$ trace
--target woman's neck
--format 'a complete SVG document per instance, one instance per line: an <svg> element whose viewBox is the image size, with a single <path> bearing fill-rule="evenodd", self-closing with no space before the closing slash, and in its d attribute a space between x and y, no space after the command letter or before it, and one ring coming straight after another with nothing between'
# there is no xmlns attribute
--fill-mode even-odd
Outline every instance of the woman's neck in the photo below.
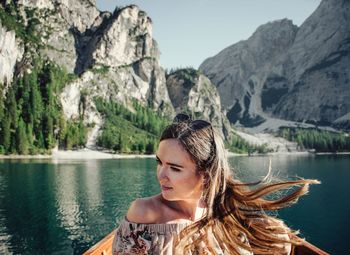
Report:
<svg viewBox="0 0 350 255"><path fill-rule="evenodd" d="M203 217L203 216L205 212L205 208L204 204L201 199L187 199L189 200L185 200L169 201L165 200L168 206L175 210L179 213L185 218L192 221L196 221Z"/></svg>

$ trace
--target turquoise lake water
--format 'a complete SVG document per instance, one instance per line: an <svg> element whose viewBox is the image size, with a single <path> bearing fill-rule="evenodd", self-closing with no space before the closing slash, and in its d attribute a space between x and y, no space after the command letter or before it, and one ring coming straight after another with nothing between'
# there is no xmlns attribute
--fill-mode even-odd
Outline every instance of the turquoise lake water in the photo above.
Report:
<svg viewBox="0 0 350 255"><path fill-rule="evenodd" d="M159 192L159 187L155 175L156 163L154 159L107 159L102 160L0 160L0 254L80 254L113 230L124 215L130 202L138 197L150 196ZM300 229L302 234L308 241L333 254L347 254L348 229L350 225L350 155L313 155L309 156L272 156L273 174L282 179L294 176L319 179L323 184L312 186L309 194L292 207L282 210L279 214L293 229ZM257 180L267 173L269 157L234 157L229 160L235 169L236 175L245 181Z"/></svg>

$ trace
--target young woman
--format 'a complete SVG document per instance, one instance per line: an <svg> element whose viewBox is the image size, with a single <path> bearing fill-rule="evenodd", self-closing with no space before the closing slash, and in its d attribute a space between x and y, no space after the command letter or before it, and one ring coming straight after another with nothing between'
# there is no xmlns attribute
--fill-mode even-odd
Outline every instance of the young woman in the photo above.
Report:
<svg viewBox="0 0 350 255"><path fill-rule="evenodd" d="M161 193L152 197L136 199L131 205L125 218L121 223L116 233L113 244L113 254L253 254L290 254L291 244L298 244L292 237L292 231L279 220L266 214L265 211L272 211L288 206L308 191L308 184L319 183L314 180L302 180L265 184L254 189L250 188L260 183L244 184L235 179L228 163L223 142L210 123L202 120L192 120L186 115L180 114L175 117L174 122L163 131L156 156L157 164L157 176L161 189ZM275 200L268 200L265 196L283 189L289 189L295 187L288 195Z"/></svg>

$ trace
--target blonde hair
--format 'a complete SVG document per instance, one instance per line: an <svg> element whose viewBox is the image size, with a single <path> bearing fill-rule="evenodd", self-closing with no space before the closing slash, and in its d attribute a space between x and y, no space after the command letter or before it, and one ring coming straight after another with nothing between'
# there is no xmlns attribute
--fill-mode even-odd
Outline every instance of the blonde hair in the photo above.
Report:
<svg viewBox="0 0 350 255"><path fill-rule="evenodd" d="M234 254L240 254L239 249L245 249L251 251L255 254L279 254L284 251L284 245L288 243L299 244L296 240L284 237L287 235L296 234L275 217L269 216L264 211L274 211L288 206L297 201L299 197L307 193L309 184L319 183L318 181L302 179L261 185L254 189L251 187L262 183L242 183L235 179L229 165L223 141L210 123L202 120L180 120L176 120L164 130L159 141L167 139L177 139L190 155L192 159L196 164L198 172L204 176L203 200L207 208L204 217L190 225L180 232L176 242L176 250L180 253L185 253L189 251L195 251L203 240L212 254L216 254L211 241L212 236L217 240L222 249ZM281 190L290 188L295 187L290 193L282 197L272 200L265 199L266 196ZM199 238L192 240L194 234L199 234Z"/></svg>

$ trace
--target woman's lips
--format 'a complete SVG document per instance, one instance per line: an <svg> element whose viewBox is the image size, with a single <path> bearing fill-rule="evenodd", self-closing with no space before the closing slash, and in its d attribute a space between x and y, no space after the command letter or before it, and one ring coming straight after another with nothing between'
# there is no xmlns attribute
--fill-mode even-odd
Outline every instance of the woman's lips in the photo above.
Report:
<svg viewBox="0 0 350 255"><path fill-rule="evenodd" d="M173 189L173 188L162 185L161 184L161 189L164 191L170 190Z"/></svg>

